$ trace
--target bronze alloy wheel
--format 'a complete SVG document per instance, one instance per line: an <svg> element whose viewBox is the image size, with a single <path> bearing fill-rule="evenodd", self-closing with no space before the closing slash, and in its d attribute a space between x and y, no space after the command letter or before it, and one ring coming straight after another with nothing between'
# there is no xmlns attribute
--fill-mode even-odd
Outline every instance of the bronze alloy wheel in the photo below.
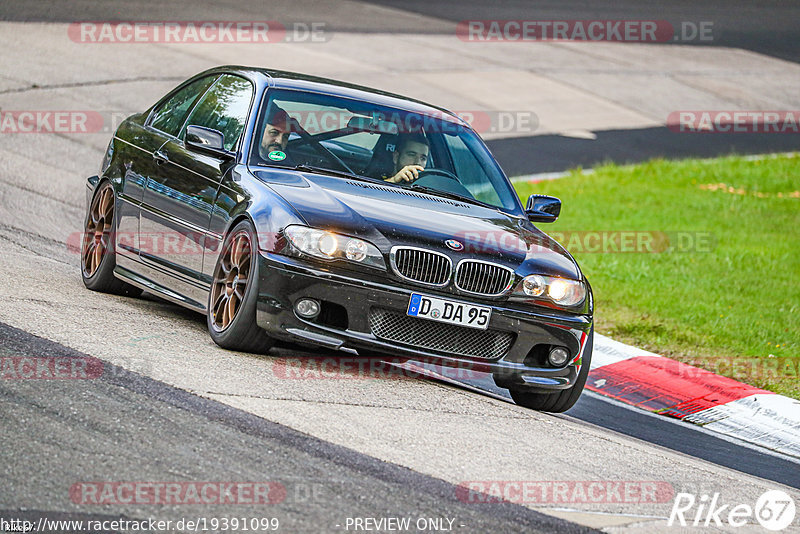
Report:
<svg viewBox="0 0 800 534"><path fill-rule="evenodd" d="M114 212L114 196L113 189L110 184L106 184L100 192L93 199L86 222L82 250L82 266L84 277L89 279L96 273L106 253L109 249Z"/></svg>
<svg viewBox="0 0 800 534"><path fill-rule="evenodd" d="M241 307L245 297L251 269L251 244L249 233L244 230L233 235L225 249L219 262L212 286L211 303L211 322L214 328L219 331L225 330L232 322Z"/></svg>

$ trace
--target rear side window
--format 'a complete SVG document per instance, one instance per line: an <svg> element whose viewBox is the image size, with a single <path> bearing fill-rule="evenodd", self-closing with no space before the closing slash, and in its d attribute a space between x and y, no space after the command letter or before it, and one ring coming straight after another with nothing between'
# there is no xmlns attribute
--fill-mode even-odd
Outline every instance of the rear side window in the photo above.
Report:
<svg viewBox="0 0 800 534"><path fill-rule="evenodd" d="M205 93L202 99L192 110L186 125L202 126L220 131L224 137L224 148L231 151L236 144L244 128L251 104L253 92L253 86L248 80L234 75L223 75L211 89Z"/></svg>
<svg viewBox="0 0 800 534"><path fill-rule="evenodd" d="M193 82L179 90L171 97L157 107L152 116L151 126L161 131L173 136L177 136L186 119L191 107L213 82L217 76L208 76Z"/></svg>

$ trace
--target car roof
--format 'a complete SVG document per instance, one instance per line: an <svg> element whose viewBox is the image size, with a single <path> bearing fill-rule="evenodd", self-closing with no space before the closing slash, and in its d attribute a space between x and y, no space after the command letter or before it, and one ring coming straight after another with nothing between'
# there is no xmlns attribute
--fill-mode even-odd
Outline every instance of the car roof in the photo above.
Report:
<svg viewBox="0 0 800 534"><path fill-rule="evenodd" d="M265 68L234 65L226 65L207 70L198 76L216 73L232 73L242 75L271 87L287 89L304 90L359 100L363 100L416 113L435 116L469 127L468 123L449 110L407 97L389 92L336 80L293 72Z"/></svg>

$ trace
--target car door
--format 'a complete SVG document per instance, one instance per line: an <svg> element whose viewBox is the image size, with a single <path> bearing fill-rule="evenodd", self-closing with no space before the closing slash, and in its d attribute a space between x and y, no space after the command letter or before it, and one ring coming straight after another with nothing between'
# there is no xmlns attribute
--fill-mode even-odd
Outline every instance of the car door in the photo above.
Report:
<svg viewBox="0 0 800 534"><path fill-rule="evenodd" d="M147 241L140 238L140 208L148 182L161 171L154 158L156 153L171 136L178 134L193 105L215 80L218 76L214 75L198 79L179 87L161 100L153 109L145 123L134 120L126 121L115 134L114 145L117 151L116 158L124 163L125 173L121 186L116 243L116 249L126 261L138 260L141 247L148 247Z"/></svg>
<svg viewBox="0 0 800 534"><path fill-rule="evenodd" d="M143 259L168 273L179 285L164 283L168 287L172 287L184 296L204 305L205 293L210 283L209 277L202 275L203 258L206 248L217 248L217 236L208 234L211 214L222 177L234 164L233 158L220 158L188 148L184 140L187 125L194 125L215 129L223 133L225 149L236 151L251 106L254 89L252 83L239 76L224 74L210 87L192 109L176 137L170 137L156 154L160 170L148 184L143 203L147 205L141 216L141 230L143 235L151 235L160 241L151 253L142 254Z"/></svg>
<svg viewBox="0 0 800 534"><path fill-rule="evenodd" d="M141 247L139 228L140 207L145 187L149 178L158 171L153 158L154 153L166 142L166 135L129 120L116 133L114 144L115 158L122 162L124 175L120 188L117 211L117 230L115 236L115 249L117 253L117 264L129 268L136 265Z"/></svg>

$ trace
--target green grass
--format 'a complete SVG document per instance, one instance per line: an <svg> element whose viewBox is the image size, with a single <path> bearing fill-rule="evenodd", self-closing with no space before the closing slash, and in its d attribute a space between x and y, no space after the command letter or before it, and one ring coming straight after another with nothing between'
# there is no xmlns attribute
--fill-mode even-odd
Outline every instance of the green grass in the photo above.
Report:
<svg viewBox="0 0 800 534"><path fill-rule="evenodd" d="M800 197L800 158L783 156L752 161L731 157L713 160L655 161L633 166L605 165L586 175L577 170L567 177L551 181L515 184L522 200L535 193L559 196L563 204L559 221L538 226L547 233L632 231L655 232L657 252L588 252L581 241L561 242L574 254L594 289L596 330L614 338L791 397L800 398ZM679 231L684 236L706 236L711 242L687 252L675 247ZM720 189L703 189L705 184L726 184ZM667 237L672 248L665 248Z"/></svg>

